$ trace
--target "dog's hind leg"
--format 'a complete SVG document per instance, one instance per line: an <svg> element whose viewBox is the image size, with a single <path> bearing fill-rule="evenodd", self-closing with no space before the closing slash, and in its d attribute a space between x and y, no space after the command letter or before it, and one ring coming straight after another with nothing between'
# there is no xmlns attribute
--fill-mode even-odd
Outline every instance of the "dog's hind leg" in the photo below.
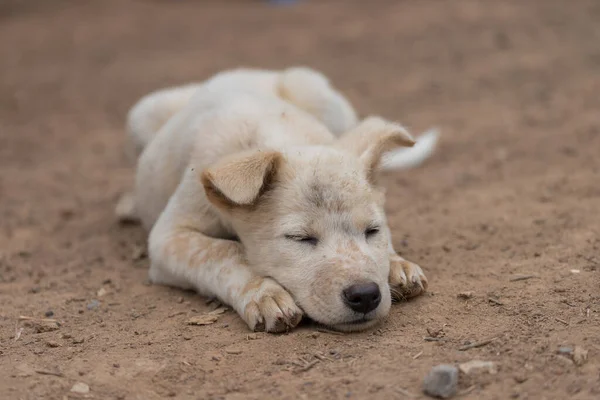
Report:
<svg viewBox="0 0 600 400"><path fill-rule="evenodd" d="M289 102L309 113L325 124L332 133L338 136L352 128L359 122L355 111L349 101L333 87L324 75L312 69L303 67L294 67L282 72L278 82L278 96L284 100Z"/></svg>
<svg viewBox="0 0 600 400"><path fill-rule="evenodd" d="M168 120L185 107L201 84L190 84L188 85L164 89L153 92L141 98L130 110L128 114L126 126L128 139L128 147L127 151L128 155L132 161L136 160L144 149Z"/></svg>
<svg viewBox="0 0 600 400"><path fill-rule="evenodd" d="M193 95L201 84L190 84L183 86L159 90L149 94L140 99L131 109L128 113L126 127L127 134L126 153L131 162L135 163L143 151L153 139L157 133L170 119L187 105ZM115 211L119 221L137 223L139 219L135 209L135 195L131 192L126 192L119 198Z"/></svg>

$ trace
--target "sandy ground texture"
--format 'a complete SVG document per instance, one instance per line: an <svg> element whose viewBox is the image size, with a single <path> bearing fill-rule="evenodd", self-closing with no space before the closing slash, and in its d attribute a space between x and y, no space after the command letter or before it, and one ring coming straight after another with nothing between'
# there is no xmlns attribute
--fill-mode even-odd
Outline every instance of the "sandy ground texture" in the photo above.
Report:
<svg viewBox="0 0 600 400"><path fill-rule="evenodd" d="M127 0L73 1L0 1L0 399L188 399L341 398L402 399L423 398L421 382L432 366L478 360L495 362L493 370L460 375L458 399L600 399L600 112L600 3L594 0L562 1L305 1L290 7L273 7L259 1L131 1ZM216 307L193 293L148 285L143 231L137 226L119 226L112 211L119 194L130 185L134 171L123 154L125 113L138 97L156 88L205 78L217 71L241 65L272 68L308 64L329 74L364 114L375 112L401 121L416 132L437 124L444 134L436 155L419 169L387 175L389 214L397 248L404 256L421 264L429 277L431 292L416 300L394 306L388 320L376 330L346 336L319 331L309 324L284 335L254 334L229 310L209 326L187 326L186 321Z"/></svg>

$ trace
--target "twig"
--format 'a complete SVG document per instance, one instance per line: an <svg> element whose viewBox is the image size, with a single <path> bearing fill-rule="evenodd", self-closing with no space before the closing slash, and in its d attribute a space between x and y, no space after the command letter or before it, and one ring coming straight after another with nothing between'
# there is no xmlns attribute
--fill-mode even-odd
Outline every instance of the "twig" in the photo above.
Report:
<svg viewBox="0 0 600 400"><path fill-rule="evenodd" d="M404 389L398 387L394 388L396 392L397 392L407 397L412 398L416 398L416 396L408 391Z"/></svg>
<svg viewBox="0 0 600 400"><path fill-rule="evenodd" d="M459 347L458 351L465 351L470 349L482 347L487 345L497 339L497 336L493 338L489 339L478 342L476 342L466 345Z"/></svg>
<svg viewBox="0 0 600 400"><path fill-rule="evenodd" d="M413 359L414 360L415 360L420 357L423 353L423 351L420 352L416 354L412 357Z"/></svg>
<svg viewBox="0 0 600 400"><path fill-rule="evenodd" d="M568 326L569 324L568 322L557 317L555 317L555 320Z"/></svg>
<svg viewBox="0 0 600 400"><path fill-rule="evenodd" d="M512 282L520 281L536 278L538 277L535 275L520 275L510 278L509 281Z"/></svg>
<svg viewBox="0 0 600 400"><path fill-rule="evenodd" d="M42 319L33 317L23 316L19 316L18 320L21 321L27 321L31 320L49 323L59 323L59 321L55 319Z"/></svg>
<svg viewBox="0 0 600 400"><path fill-rule="evenodd" d="M35 370L36 373L43 375L48 375L60 377L64 377L63 373L59 372L59 371L41 370Z"/></svg>
<svg viewBox="0 0 600 400"><path fill-rule="evenodd" d="M444 338L440 338L432 337L426 336L428 337L423 337L424 340L428 342L438 342L445 341L445 339Z"/></svg>
<svg viewBox="0 0 600 400"><path fill-rule="evenodd" d="M315 352L314 357L322 361L334 361L334 360L321 354Z"/></svg>
<svg viewBox="0 0 600 400"><path fill-rule="evenodd" d="M176 312L168 315L167 318L171 318L179 315L186 314L186 312L184 311L178 311L180 312Z"/></svg>
<svg viewBox="0 0 600 400"><path fill-rule="evenodd" d="M468 394L473 391L476 387L476 385L472 385L458 394L462 396Z"/></svg>
<svg viewBox="0 0 600 400"><path fill-rule="evenodd" d="M14 340L15 342L18 341L21 336L21 335L23 331L23 327L19 328L19 322L18 320L15 324L15 335Z"/></svg>
<svg viewBox="0 0 600 400"><path fill-rule="evenodd" d="M492 297L488 297L488 302L492 303L493 304L501 306L505 304L504 303L497 299Z"/></svg>
<svg viewBox="0 0 600 400"><path fill-rule="evenodd" d="M295 371L297 372L303 372L307 371L316 365L319 361L318 359L314 360L313 361L306 364L300 368Z"/></svg>

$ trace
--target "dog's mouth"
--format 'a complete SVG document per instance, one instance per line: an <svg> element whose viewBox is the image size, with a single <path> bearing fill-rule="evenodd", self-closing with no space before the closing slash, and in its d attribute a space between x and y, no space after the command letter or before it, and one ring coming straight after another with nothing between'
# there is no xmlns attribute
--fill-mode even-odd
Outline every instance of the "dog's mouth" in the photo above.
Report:
<svg viewBox="0 0 600 400"><path fill-rule="evenodd" d="M362 316L364 317L353 320L346 322L330 325L329 327L337 331L346 332L353 332L362 331L370 328L380 323L382 319L371 317Z"/></svg>

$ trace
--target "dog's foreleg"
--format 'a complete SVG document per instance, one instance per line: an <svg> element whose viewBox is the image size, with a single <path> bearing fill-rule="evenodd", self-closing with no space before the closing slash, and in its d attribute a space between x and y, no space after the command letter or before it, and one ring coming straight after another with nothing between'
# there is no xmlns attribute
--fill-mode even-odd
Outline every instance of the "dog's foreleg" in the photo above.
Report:
<svg viewBox="0 0 600 400"><path fill-rule="evenodd" d="M390 267L389 280L391 293L394 300L403 300L420 295L426 291L428 284L427 279L419 265L406 260L397 254L393 247L391 236L388 228L389 245L388 246L389 251Z"/></svg>
<svg viewBox="0 0 600 400"><path fill-rule="evenodd" d="M150 280L155 283L195 289L202 295L213 296L234 308L252 330L256 331L279 332L285 331L297 325L302 317L302 312L288 292L273 279L259 276L253 272L244 260L242 244L236 242L208 237L197 231L182 228L160 232L156 229L151 232L149 250L151 259Z"/></svg>

